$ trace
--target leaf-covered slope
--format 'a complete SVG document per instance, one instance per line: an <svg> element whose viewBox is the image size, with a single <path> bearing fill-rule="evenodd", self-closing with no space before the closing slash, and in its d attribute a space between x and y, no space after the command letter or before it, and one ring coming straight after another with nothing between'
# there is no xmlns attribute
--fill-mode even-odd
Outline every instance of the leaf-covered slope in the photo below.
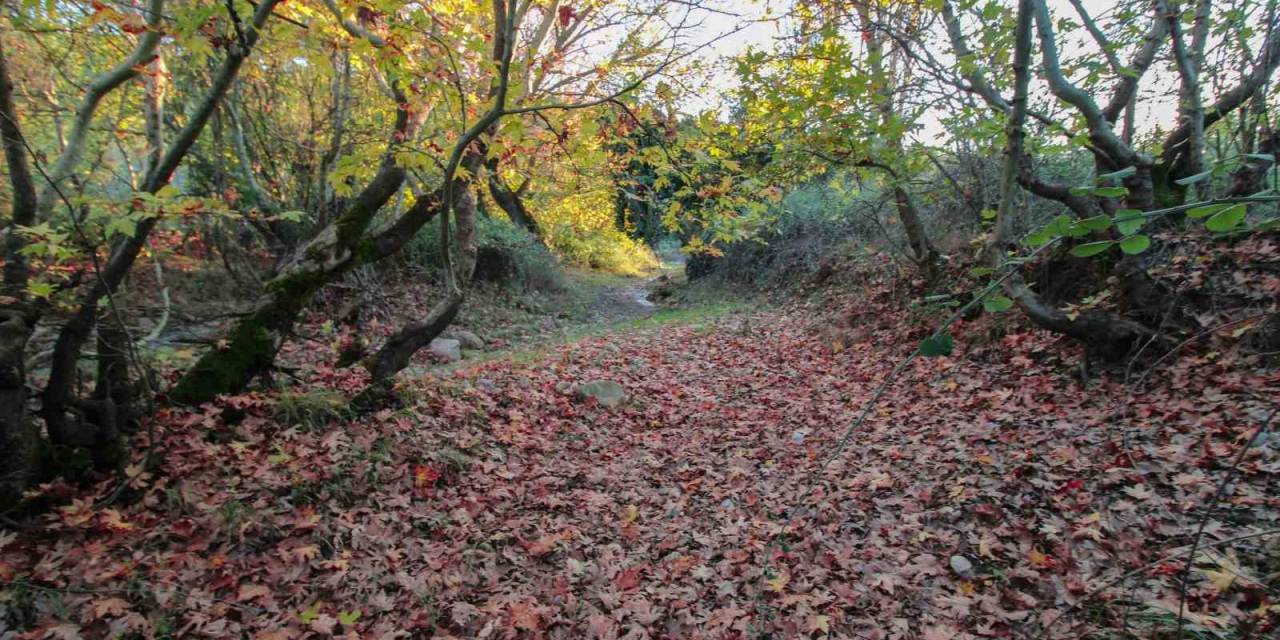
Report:
<svg viewBox="0 0 1280 640"><path fill-rule="evenodd" d="M1175 618L1182 558L1158 561L1189 541L1222 473L1259 424L1280 387L1276 375L1242 373L1230 357L1212 353L1186 358L1136 396L1116 383L1096 379L1085 390L1060 345L1039 333L1016 333L980 346L985 327L960 327L954 357L918 360L892 388L842 456L814 475L874 387L914 345L901 340L907 314L861 301L868 321L850 345L812 327L816 309L803 308L589 339L522 366L493 361L405 388L412 406L351 424L284 427L278 399L241 395L201 414L165 416L158 428L157 474L131 468L130 503L94 510L92 501L115 489L110 483L47 516L44 530L0 535L8 624L98 638L128 629L153 635L275 638L347 634L353 637L634 638L832 637L907 638L1031 637L1077 638L1089 628L1127 625L1141 635ZM1267 589L1276 589L1277 542L1265 536L1219 545L1218 541L1280 528L1280 451L1270 439L1244 459L1239 478L1209 521L1187 598L1188 619L1196 629L1274 631L1280 616ZM578 400L569 386L595 378L622 382L630 398L613 409Z"/></svg>

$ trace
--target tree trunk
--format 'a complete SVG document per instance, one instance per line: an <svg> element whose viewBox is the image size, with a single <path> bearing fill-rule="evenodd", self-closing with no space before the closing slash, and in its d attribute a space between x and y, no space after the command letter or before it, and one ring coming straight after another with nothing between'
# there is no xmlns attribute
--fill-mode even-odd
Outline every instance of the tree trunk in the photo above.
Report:
<svg viewBox="0 0 1280 640"><path fill-rule="evenodd" d="M994 232L986 252L988 264L994 268L1015 270L1004 281L1003 290L1033 322L1042 327L1084 341L1093 353L1107 359L1122 357L1138 339L1152 335L1151 331L1139 324L1113 315L1100 312L1087 312L1074 317L1045 302L1027 285L1018 272L1020 264L1005 264L1006 253L1014 249L1012 237L1015 189L1019 182L1031 179L1026 164L1024 147L1032 42L1033 0L1021 0L1018 7L1013 66L1015 75L1014 96L1010 105L1008 122L1006 126L1007 145L1001 184L1001 198Z"/></svg>
<svg viewBox="0 0 1280 640"><path fill-rule="evenodd" d="M497 172L497 162L491 162L488 178L489 191L494 200L507 215L513 223L523 228L536 237L541 237L541 230L537 222L528 211L524 204L522 197L530 182L527 178L519 188L513 190L508 187Z"/></svg>
<svg viewBox="0 0 1280 640"><path fill-rule="evenodd" d="M407 367L413 355L441 334L455 318L465 298L466 286L475 267L477 252L475 242L475 201L469 189L462 189L457 203L453 209L456 215L457 225L456 239L458 247L456 269L459 285L448 291L445 298L434 307L423 320L407 325L390 338L366 363L375 385L382 385L397 373ZM441 225L447 225L447 219L441 216Z"/></svg>
<svg viewBox="0 0 1280 640"><path fill-rule="evenodd" d="M271 366L280 347L291 332L298 317L322 287L356 266L368 260L367 248L361 247L362 235L379 209L398 191L405 178L405 170L395 164L396 141L408 127L407 113L399 109L396 132L383 158L380 170L341 216L314 238L297 250L278 276L266 283L266 291L249 313L238 320L223 341L224 347L207 351L169 393L171 398L180 403L196 403L210 400L219 394L237 393ZM425 197L414 208L427 209L429 202Z"/></svg>
<svg viewBox="0 0 1280 640"><path fill-rule="evenodd" d="M25 373L25 349L34 327L27 313L17 307L7 305L0 309L0 510L6 509L21 499L23 491L35 476L38 460L39 431L28 414L28 397Z"/></svg>
<svg viewBox="0 0 1280 640"><path fill-rule="evenodd" d="M0 510L6 509L21 499L23 491L35 475L38 459L39 432L28 414L28 399L25 363L25 351L39 314L27 301L27 287L30 271L22 250L27 243L15 227L33 225L38 207L37 196L27 157L27 150L12 97L14 87L9 76L3 43L0 38L0 139L3 143L9 182L12 189L12 210L9 228L5 230L3 284L0 288Z"/></svg>
<svg viewBox="0 0 1280 640"><path fill-rule="evenodd" d="M126 236L114 245L108 258L80 299L79 306L62 328L55 344L49 380L42 396L42 411L52 442L80 446L97 441L93 431L98 428L82 410L72 423L68 421L68 409L83 409L85 403L75 398L73 387L83 346L90 338L98 316L99 301L113 293L124 280L157 223L158 218L147 218L138 224L133 234ZM251 21L237 42L227 48L228 54L215 76L212 84L195 107L189 120L149 172L142 187L144 191L155 193L168 184L172 176L198 138L232 84L259 37L261 30L279 0L265 0L257 5Z"/></svg>
<svg viewBox="0 0 1280 640"><path fill-rule="evenodd" d="M932 288L940 274L939 263L940 255L929 240L918 211L897 170L888 164L875 160L868 160L865 164L883 169L893 179L893 191L897 213L901 221L913 255L912 259L919 269L926 282L926 287ZM868 4L857 7L866 43L868 56L873 76L880 78L876 81L881 87L877 100L881 125L888 129L899 117L894 93L899 83L895 68L891 65L889 69L885 68L884 36L872 11L872 5ZM890 162L897 162L902 153L902 139L900 135L896 135L886 142L894 154Z"/></svg>
<svg viewBox="0 0 1280 640"><path fill-rule="evenodd" d="M300 250L277 278L267 284L268 291L252 313L235 323L228 340L228 348L208 351L180 381L171 395L180 402L193 403L209 400L218 394L238 392L273 363L276 353L299 315L320 287L354 267L375 262L400 250L427 221L456 204L450 201L463 197L469 198L470 181L455 178L460 167L466 176L474 176L483 163L484 153L472 147L482 133L488 132L504 113L514 28L513 15L515 0L508 0L512 10L501 0L494 0L495 24L501 26L494 40L495 57L501 61L493 89L495 106L472 124L454 146L445 168L445 181L438 191L420 197L403 215L370 234L365 232L377 210L393 196L405 178L405 171L395 164L395 142L406 139L407 113L398 109L396 132L378 175L341 217ZM474 224L474 205L469 210L467 224ZM447 276L450 297L454 295L455 283ZM346 25L349 30L360 31L356 25ZM398 96L397 104L404 105L403 96Z"/></svg>
<svg viewBox="0 0 1280 640"><path fill-rule="evenodd" d="M1265 154L1273 157L1273 162L1267 162L1258 158L1248 157L1244 158L1242 165L1232 174L1231 181L1226 194L1228 197L1247 196L1257 193L1265 187L1267 175L1273 168L1277 159L1280 159L1280 131L1264 132L1263 137L1256 150L1256 154Z"/></svg>
<svg viewBox="0 0 1280 640"><path fill-rule="evenodd" d="M940 274L939 266L940 255L929 239L914 203L907 192L901 187L895 186L894 193L897 210L913 253L913 260L919 268L927 286L931 287L937 280Z"/></svg>

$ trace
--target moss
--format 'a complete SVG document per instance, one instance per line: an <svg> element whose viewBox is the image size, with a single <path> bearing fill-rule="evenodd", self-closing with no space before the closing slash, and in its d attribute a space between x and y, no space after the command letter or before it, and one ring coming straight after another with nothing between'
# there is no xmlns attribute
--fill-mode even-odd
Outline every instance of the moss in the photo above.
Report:
<svg viewBox="0 0 1280 640"><path fill-rule="evenodd" d="M1187 187L1176 183L1177 177L1173 175L1173 169L1164 163L1157 163L1152 168L1153 203L1156 208L1166 208L1178 206L1185 202Z"/></svg>
<svg viewBox="0 0 1280 640"><path fill-rule="evenodd" d="M283 424L295 425L314 430L320 429L332 422L340 421L351 417L347 400L342 394L326 389L316 389L304 392L283 391L276 397L273 412L276 419Z"/></svg>
<svg viewBox="0 0 1280 640"><path fill-rule="evenodd" d="M258 372L270 366L274 358L278 343L273 334L257 316L249 316L239 322L228 337L226 346L209 351L183 377L170 393L171 398L179 403L194 404L211 400L219 394L238 392Z"/></svg>

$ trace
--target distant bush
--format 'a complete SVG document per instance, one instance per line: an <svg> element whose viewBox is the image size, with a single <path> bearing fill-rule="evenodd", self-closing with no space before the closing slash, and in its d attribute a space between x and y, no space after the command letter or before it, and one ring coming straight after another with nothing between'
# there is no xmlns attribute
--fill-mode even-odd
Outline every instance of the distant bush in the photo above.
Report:
<svg viewBox="0 0 1280 640"><path fill-rule="evenodd" d="M582 266L625 275L638 275L660 266L656 255L646 244L612 228L580 229L563 222L547 229L547 240L553 250L565 260Z"/></svg>
<svg viewBox="0 0 1280 640"><path fill-rule="evenodd" d="M787 277L815 272L831 257L859 248L884 246L888 241L882 219L888 210L879 197L868 193L850 194L821 181L816 181L791 191L780 201L775 224L760 237L721 247L722 255L714 258L695 254L685 266L691 279L712 275L736 282L761 284Z"/></svg>
<svg viewBox="0 0 1280 640"><path fill-rule="evenodd" d="M504 219L487 216L478 216L476 223L478 257L477 279L488 281L523 290L558 291L564 288L563 276L557 258L543 243L523 229L516 227ZM420 229L405 249L404 256L407 263L433 272L441 266L438 226L433 224Z"/></svg>

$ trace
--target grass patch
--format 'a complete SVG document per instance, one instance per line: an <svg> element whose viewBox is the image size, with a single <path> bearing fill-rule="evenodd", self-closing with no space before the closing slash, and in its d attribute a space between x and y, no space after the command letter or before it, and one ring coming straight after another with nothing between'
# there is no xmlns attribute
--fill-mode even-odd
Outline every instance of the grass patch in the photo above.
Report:
<svg viewBox="0 0 1280 640"><path fill-rule="evenodd" d="M539 361L555 348L586 339L610 333L627 333L651 330L672 325L692 325L696 327L708 327L721 318L737 313L746 313L756 310L757 306L747 299L726 297L721 299L694 306L659 310L649 317L633 319L615 323L588 323L567 328L560 333L530 345L524 345L510 350L486 352L474 358L441 366L438 370L442 372L450 372L476 364L501 359L507 360L515 364L527 364Z"/></svg>

